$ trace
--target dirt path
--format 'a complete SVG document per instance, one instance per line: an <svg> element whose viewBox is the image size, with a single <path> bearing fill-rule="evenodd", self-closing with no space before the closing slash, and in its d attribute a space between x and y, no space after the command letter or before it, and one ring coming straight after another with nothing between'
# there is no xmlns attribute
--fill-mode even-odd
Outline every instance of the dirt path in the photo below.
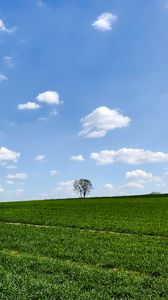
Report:
<svg viewBox="0 0 168 300"><path fill-rule="evenodd" d="M37 228L42 228L55 229L59 229L59 228L64 230L68 229L73 230L78 230L82 232L87 232L105 234L117 235L130 236L135 235L141 237L146 237L160 239L168 239L168 237L167 236L153 235L143 233L129 232L120 232L108 230L103 230L95 229L83 228L67 226L53 225L32 224L28 223L14 222L0 222L0 224L7 225L25 226L27 226Z"/></svg>

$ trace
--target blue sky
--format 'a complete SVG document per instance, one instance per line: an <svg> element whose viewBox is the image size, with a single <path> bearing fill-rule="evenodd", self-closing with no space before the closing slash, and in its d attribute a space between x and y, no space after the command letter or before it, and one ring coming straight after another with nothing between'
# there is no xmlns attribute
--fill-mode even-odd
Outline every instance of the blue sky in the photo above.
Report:
<svg viewBox="0 0 168 300"><path fill-rule="evenodd" d="M164 0L112 0L70 0L26 0L9 1L0 0L0 127L0 201L69 197L74 196L72 185L73 179L87 178L92 181L94 188L91 195L117 195L149 193L153 191L168 192L168 143L167 138L168 124L167 120L168 102L168 55L168 1Z"/></svg>

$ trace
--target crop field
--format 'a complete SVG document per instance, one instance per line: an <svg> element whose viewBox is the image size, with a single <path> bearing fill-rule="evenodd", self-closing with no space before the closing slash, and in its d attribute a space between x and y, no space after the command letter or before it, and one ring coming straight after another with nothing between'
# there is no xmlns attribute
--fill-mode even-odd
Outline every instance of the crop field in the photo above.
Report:
<svg viewBox="0 0 168 300"><path fill-rule="evenodd" d="M0 300L6 300L65 299L70 300L101 299L105 300L118 299L152 299L168 299L168 196L163 195L147 196L128 197L75 199L17 202L0 204Z"/></svg>

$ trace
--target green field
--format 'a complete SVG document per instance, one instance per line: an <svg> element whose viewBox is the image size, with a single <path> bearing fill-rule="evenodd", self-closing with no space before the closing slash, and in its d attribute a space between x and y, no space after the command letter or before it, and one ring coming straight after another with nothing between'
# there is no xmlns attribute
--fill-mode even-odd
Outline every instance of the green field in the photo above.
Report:
<svg viewBox="0 0 168 300"><path fill-rule="evenodd" d="M0 203L0 299L13 300L39 299L43 300L48 299L79 299L83 300L100 299L106 300L117 299L168 299L168 196L163 195L147 196L107 198L74 199L4 203Z"/></svg>

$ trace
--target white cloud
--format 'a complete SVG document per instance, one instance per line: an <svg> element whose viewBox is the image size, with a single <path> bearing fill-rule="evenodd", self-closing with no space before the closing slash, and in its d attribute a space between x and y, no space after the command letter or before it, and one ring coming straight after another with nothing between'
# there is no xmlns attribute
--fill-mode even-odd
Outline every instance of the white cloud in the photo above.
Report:
<svg viewBox="0 0 168 300"><path fill-rule="evenodd" d="M50 173L51 176L55 176L59 175L59 172L56 170L51 170Z"/></svg>
<svg viewBox="0 0 168 300"><path fill-rule="evenodd" d="M0 161L6 161L10 160L17 161L17 160L20 156L21 154L8 149L4 147L1 147L0 150Z"/></svg>
<svg viewBox="0 0 168 300"><path fill-rule="evenodd" d="M16 169L18 167L15 165L9 165L5 168L10 169Z"/></svg>
<svg viewBox="0 0 168 300"><path fill-rule="evenodd" d="M123 116L116 110L111 109L105 106L103 106L95 109L93 112L81 119L81 123L83 128L79 133L81 135L92 138L102 137L105 136L108 131L118 128L120 128L128 126L130 122L130 118L126 116Z"/></svg>
<svg viewBox="0 0 168 300"><path fill-rule="evenodd" d="M0 82L5 81L3 80L8 80L8 77L0 73Z"/></svg>
<svg viewBox="0 0 168 300"><path fill-rule="evenodd" d="M168 176L168 172L167 168L163 169L165 170L163 174L163 176Z"/></svg>
<svg viewBox="0 0 168 300"><path fill-rule="evenodd" d="M140 183L136 182L131 182L127 183L123 186L124 188L137 189L143 189L144 187L144 185Z"/></svg>
<svg viewBox="0 0 168 300"><path fill-rule="evenodd" d="M14 27L10 29L7 28L4 23L2 19L0 19L0 32L12 33L13 32L16 30L16 27Z"/></svg>
<svg viewBox="0 0 168 300"><path fill-rule="evenodd" d="M134 170L132 171L126 172L125 177L128 179L132 179L139 180L139 182L142 181L145 183L145 181L157 182L161 182L162 181L161 177L157 176L154 176L152 173L148 172L145 171L141 169L136 169L138 170Z"/></svg>
<svg viewBox="0 0 168 300"><path fill-rule="evenodd" d="M157 183L156 185L161 188L163 188L167 187L167 184L163 182L164 183Z"/></svg>
<svg viewBox="0 0 168 300"><path fill-rule="evenodd" d="M70 188L72 191L73 187L73 184L74 180L70 180L66 181L60 182L57 184L57 188L55 189L59 190L62 189L60 190L64 189L62 190L67 189L69 190Z"/></svg>
<svg viewBox="0 0 168 300"><path fill-rule="evenodd" d="M0 184L0 192L4 192L4 190Z"/></svg>
<svg viewBox="0 0 168 300"><path fill-rule="evenodd" d="M79 154L80 155L74 155L70 157L71 160L78 161L84 161L84 159L83 155Z"/></svg>
<svg viewBox="0 0 168 300"><path fill-rule="evenodd" d="M40 196L44 198L47 198L48 196L48 194L46 193L41 193Z"/></svg>
<svg viewBox="0 0 168 300"><path fill-rule="evenodd" d="M113 13L105 12L98 16L96 20L92 23L92 26L96 29L102 31L108 31L113 29L113 24L114 26L118 19L118 17L117 16L112 14Z"/></svg>
<svg viewBox="0 0 168 300"><path fill-rule="evenodd" d="M36 161L45 161L46 157L45 155L37 155L35 158Z"/></svg>
<svg viewBox="0 0 168 300"><path fill-rule="evenodd" d="M27 101L29 102L22 104L18 104L18 109L21 110L33 110L41 108L40 107L40 105L34 102Z"/></svg>
<svg viewBox="0 0 168 300"><path fill-rule="evenodd" d="M111 196L117 193L116 192L116 191L114 187L111 183L105 183L107 184L102 184L104 185L100 186L98 190L99 190L98 195L101 196ZM97 196L97 193L96 194Z"/></svg>
<svg viewBox="0 0 168 300"><path fill-rule="evenodd" d="M114 186L112 184L108 183L103 185L102 184L101 189L102 189L106 191L113 191L114 190Z"/></svg>
<svg viewBox="0 0 168 300"><path fill-rule="evenodd" d="M96 152L91 153L90 158L96 161L98 165L102 165L111 164L115 162L122 162L130 164L142 164L146 163L163 162L168 161L168 153L160 152L154 152L147 150L141 149L123 148L116 151L114 150L103 150L99 152L100 153Z"/></svg>
<svg viewBox="0 0 168 300"><path fill-rule="evenodd" d="M15 174L8 174L6 177L9 179L14 179L25 180L27 178L27 174L25 173L17 173Z"/></svg>
<svg viewBox="0 0 168 300"><path fill-rule="evenodd" d="M129 179L131 178L132 179L142 179L146 180L154 178L153 177L152 173L147 172L141 169L139 169L135 170L126 172L125 177Z"/></svg>
<svg viewBox="0 0 168 300"><path fill-rule="evenodd" d="M8 179L7 184L13 185L15 183L11 180L9 180Z"/></svg>
<svg viewBox="0 0 168 300"><path fill-rule="evenodd" d="M50 111L49 116L52 116L53 117L58 115L58 111L54 108Z"/></svg>
<svg viewBox="0 0 168 300"><path fill-rule="evenodd" d="M49 121L49 118L45 117L41 117L37 119L38 121L47 122Z"/></svg>
<svg viewBox="0 0 168 300"><path fill-rule="evenodd" d="M63 102L60 101L59 94L56 92L58 91L48 91L41 93L35 98L39 101L42 102L49 104L59 104Z"/></svg>
<svg viewBox="0 0 168 300"><path fill-rule="evenodd" d="M67 180L69 181L65 181L57 183L57 184L56 188L52 191L52 194L55 194L56 197L73 197L77 195L74 192L73 188L73 184L74 180Z"/></svg>
<svg viewBox="0 0 168 300"><path fill-rule="evenodd" d="M7 67L12 68L14 65L13 58L10 56L4 56L3 60L4 62L7 66Z"/></svg>
<svg viewBox="0 0 168 300"><path fill-rule="evenodd" d="M24 193L24 189L16 189L16 195L19 195Z"/></svg>
<svg viewBox="0 0 168 300"><path fill-rule="evenodd" d="M58 112L54 107L48 114L47 116L44 116L37 119L39 121L49 122L51 120L58 115Z"/></svg>

